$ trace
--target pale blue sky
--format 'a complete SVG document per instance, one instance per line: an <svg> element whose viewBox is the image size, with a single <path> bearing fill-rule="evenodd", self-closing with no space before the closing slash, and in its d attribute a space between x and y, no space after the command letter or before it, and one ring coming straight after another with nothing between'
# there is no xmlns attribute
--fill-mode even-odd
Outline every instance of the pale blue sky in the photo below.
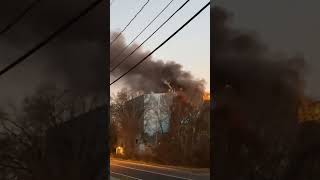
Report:
<svg viewBox="0 0 320 180"><path fill-rule="evenodd" d="M153 57L166 61L171 60L183 65L184 69L185 70L189 71L197 78L205 79L207 82L206 86L209 91L210 87L210 8L208 8L195 19L166 44L153 54ZM143 45L143 49L152 50L180 27L185 22L204 6L209 0L192 0L150 39ZM111 9L110 27L112 31L121 31L122 29L142 6L147 0L114 0ZM170 0L150 0L143 10L124 32L124 35L128 43L164 8ZM164 21L186 1L184 0L174 0L173 2L158 18L135 42L141 43ZM116 86L111 87L111 91L114 91L121 84L121 80Z"/></svg>

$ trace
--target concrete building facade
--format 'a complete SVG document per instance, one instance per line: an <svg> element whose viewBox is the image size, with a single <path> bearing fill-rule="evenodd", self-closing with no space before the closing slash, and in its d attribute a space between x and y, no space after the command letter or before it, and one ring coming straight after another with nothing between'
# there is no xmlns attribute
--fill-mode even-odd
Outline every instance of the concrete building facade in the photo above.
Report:
<svg viewBox="0 0 320 180"><path fill-rule="evenodd" d="M144 153L150 151L151 147L157 143L159 136L168 132L170 124L170 108L172 101L173 96L168 93L153 93L149 94L145 94L137 97L131 100L126 103L126 108L130 113L132 117L130 120L132 121L130 127L134 131L134 135L129 137L128 136L120 137L117 143L121 146L124 146L125 150L129 148L134 150L136 153Z"/></svg>

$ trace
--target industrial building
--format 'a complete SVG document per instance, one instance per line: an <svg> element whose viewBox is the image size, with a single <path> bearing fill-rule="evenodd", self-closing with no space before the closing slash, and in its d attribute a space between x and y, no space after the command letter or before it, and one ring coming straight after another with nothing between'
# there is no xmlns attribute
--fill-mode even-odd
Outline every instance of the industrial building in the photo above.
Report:
<svg viewBox="0 0 320 180"><path fill-rule="evenodd" d="M176 94L172 93L152 93L150 94L144 94L135 98L134 98L126 103L126 108L130 113L130 119L131 123L130 126L131 130L129 130L125 133L121 133L118 138L118 143L119 147L123 148L125 153L131 154L132 152L137 153L152 153L152 148L159 143L159 139L164 135L168 134L171 131L175 131L172 126L172 106L174 98ZM209 141L210 129L210 95L206 94L203 100L204 105L200 112L199 118L200 120L194 128L197 133L197 137L194 137L197 142ZM129 131L134 131L134 132L129 135Z"/></svg>
<svg viewBox="0 0 320 180"><path fill-rule="evenodd" d="M148 148L153 146L157 143L159 136L168 132L170 124L170 108L173 98L172 94L166 93L152 93L150 94L145 94L137 97L131 100L126 103L126 109L130 112L132 119L131 128L135 128L136 130L133 136L120 136L118 140L118 144L126 149L135 149L135 152L146 152Z"/></svg>

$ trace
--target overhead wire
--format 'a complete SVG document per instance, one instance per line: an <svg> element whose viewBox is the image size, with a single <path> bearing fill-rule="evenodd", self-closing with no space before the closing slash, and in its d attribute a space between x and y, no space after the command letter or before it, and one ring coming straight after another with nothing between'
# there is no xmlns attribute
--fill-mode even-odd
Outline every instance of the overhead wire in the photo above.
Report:
<svg viewBox="0 0 320 180"><path fill-rule="evenodd" d="M170 5L175 0L171 0L157 15L153 18L145 28L141 31L140 32L130 43L125 46L127 47L125 47L116 55L112 58L111 59L110 63L111 65L113 61L114 61L124 53L137 38L139 38L142 33L157 19Z"/></svg>
<svg viewBox="0 0 320 180"><path fill-rule="evenodd" d="M93 9L105 0L95 0L95 1L91 3L88 7L83 10L76 16L75 16L72 18L67 22L61 26L55 31L52 33L46 38L33 47L28 51L14 61L10 64L0 71L0 76L7 72L16 66L24 61L30 56L38 50L44 46L52 40L57 36L66 30L72 25L76 23L79 19L87 14Z"/></svg>
<svg viewBox="0 0 320 180"><path fill-rule="evenodd" d="M186 26L201 13L205 9L210 5L210 1L204 6L194 15L186 22L177 30L164 41L156 48L146 56L133 66L127 71L120 76L108 85L110 86L117 82L118 81L133 70L137 67L142 63L155 52L165 44L179 32Z"/></svg>
<svg viewBox="0 0 320 180"><path fill-rule="evenodd" d="M118 35L110 42L110 46L114 45L113 44L121 35L133 21L142 11L145 7L150 1L151 0L147 0L145 3L140 9L129 22L121 31L122 32L118 33Z"/></svg>
<svg viewBox="0 0 320 180"><path fill-rule="evenodd" d="M137 47L129 54L124 58L109 71L112 72L124 62L133 54L145 43L158 31L175 15L177 13L189 2L190 2L190 0L186 0L172 15L168 18L147 38Z"/></svg>
<svg viewBox="0 0 320 180"><path fill-rule="evenodd" d="M9 23L0 31L0 35L2 35L9 31L12 27L16 25L21 19L35 7L41 0L35 0L32 2L19 14Z"/></svg>

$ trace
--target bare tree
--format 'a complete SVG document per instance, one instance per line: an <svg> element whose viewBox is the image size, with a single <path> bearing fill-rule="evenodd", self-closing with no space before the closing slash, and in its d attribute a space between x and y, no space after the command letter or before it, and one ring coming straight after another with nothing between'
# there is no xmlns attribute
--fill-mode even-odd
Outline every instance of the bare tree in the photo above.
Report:
<svg viewBox="0 0 320 180"><path fill-rule="evenodd" d="M153 160L163 163L175 165L179 164L190 165L209 165L208 161L209 157L209 118L204 114L209 113L210 108L204 111L204 103L198 103L203 100L197 100L195 104L193 100L189 98L182 92L177 93L151 94L147 94L140 96L123 88L113 99L111 104L112 112L112 122L120 128L117 135L121 146L121 139L126 151L129 155L135 154L135 138L139 137L139 140L144 140L145 145L150 145L151 149L154 153ZM206 135L206 140L200 142L201 133ZM147 152L138 158L150 158ZM195 157L197 154L202 156Z"/></svg>
<svg viewBox="0 0 320 180"><path fill-rule="evenodd" d="M85 107L94 107L93 101L88 101L89 97L74 97L69 91L62 90L50 85L45 85L38 88L33 95L26 97L23 101L20 109L13 105L9 105L9 112L0 111L0 174L1 179L19 178L20 179L48 179L45 173L46 153L45 155L46 143L46 134L48 129L59 126L61 124L90 109Z"/></svg>
<svg viewBox="0 0 320 180"><path fill-rule="evenodd" d="M143 103L143 99L140 101L133 100L140 94L138 94L131 92L126 89L122 89L116 96L111 104L111 118L113 123L117 126L119 130L117 134L118 139L121 146L121 143L125 148L125 154L129 156L134 155L135 151L135 147L138 136L142 131L144 108L143 104L137 104L139 103Z"/></svg>
<svg viewBox="0 0 320 180"><path fill-rule="evenodd" d="M209 134L210 132L208 127L209 123L209 118L204 118L209 111L204 111L204 103L195 103L182 92L178 92L172 95L169 99L163 100L167 102L162 104L162 110L160 110L160 116L164 114L165 110L169 116L168 127L168 133L163 134L159 144L157 145L156 150L157 155L161 155L161 159L157 159L163 163L181 165L186 165L197 166L204 163L200 162L208 162L209 156ZM203 133L207 135L207 140L201 143L200 142L200 137ZM207 167L210 164L205 163ZM201 102L198 99L197 102Z"/></svg>

